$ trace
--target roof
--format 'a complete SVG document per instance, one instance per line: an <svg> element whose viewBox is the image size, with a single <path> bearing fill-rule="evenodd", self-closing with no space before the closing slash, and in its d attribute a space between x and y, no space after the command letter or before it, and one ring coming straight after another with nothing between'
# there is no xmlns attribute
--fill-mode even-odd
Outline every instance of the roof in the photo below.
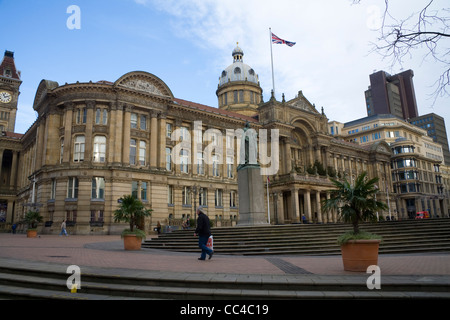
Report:
<svg viewBox="0 0 450 320"><path fill-rule="evenodd" d="M177 98L173 98L175 103L180 105L189 107L204 111L211 113L213 113L224 116L234 118L251 122L257 123L259 121L254 117L247 116L234 112L230 111L212 107L205 105Z"/></svg>
<svg viewBox="0 0 450 320"><path fill-rule="evenodd" d="M17 70L15 65L14 58L14 53L10 51L5 51L5 53L2 61L0 64L0 76L6 77L18 80L20 80L20 71ZM8 77L5 73L6 70L10 70L10 74Z"/></svg>
<svg viewBox="0 0 450 320"><path fill-rule="evenodd" d="M24 135L24 134L12 132L4 131L1 133L1 137L5 137L15 139L21 139Z"/></svg>

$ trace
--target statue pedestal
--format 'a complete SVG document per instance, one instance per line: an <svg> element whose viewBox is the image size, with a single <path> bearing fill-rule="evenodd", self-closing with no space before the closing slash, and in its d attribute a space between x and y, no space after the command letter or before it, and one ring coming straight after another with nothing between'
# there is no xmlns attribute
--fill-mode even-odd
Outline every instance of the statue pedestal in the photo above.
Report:
<svg viewBox="0 0 450 320"><path fill-rule="evenodd" d="M238 168L237 172L238 176L239 211L239 217L238 226L251 226L268 224L265 205L263 184L260 167L257 165L248 165Z"/></svg>

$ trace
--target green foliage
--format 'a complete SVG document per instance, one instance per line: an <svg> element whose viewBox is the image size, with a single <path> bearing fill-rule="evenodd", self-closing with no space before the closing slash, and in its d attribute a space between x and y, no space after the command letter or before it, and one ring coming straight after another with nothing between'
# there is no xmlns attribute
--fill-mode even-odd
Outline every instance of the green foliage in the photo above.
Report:
<svg viewBox="0 0 450 320"><path fill-rule="evenodd" d="M129 231L132 232L135 230L134 226L138 224L138 223L142 217L146 217L151 215L151 209L146 209L141 201L137 199L131 195L124 195L120 200L120 204L118 209L114 211L114 222L128 222L130 226Z"/></svg>
<svg viewBox="0 0 450 320"><path fill-rule="evenodd" d="M309 174L318 174L322 176L326 176L327 175L327 171L326 170L321 163L317 160L316 160L313 165L309 165L306 170L308 173Z"/></svg>
<svg viewBox="0 0 450 320"><path fill-rule="evenodd" d="M331 192L330 198L325 200L322 208L326 211L337 210L345 222L349 222L353 224L353 234L359 234L359 223L363 221L376 221L376 211L387 209L387 205L381 201L376 201L375 196L379 190L376 185L379 179L378 177L367 179L367 173L363 172L358 176L353 185L345 178L343 182L334 179L330 179L337 188Z"/></svg>
<svg viewBox="0 0 450 320"><path fill-rule="evenodd" d="M337 177L337 173L334 167L330 166L327 167L327 172L330 177Z"/></svg>
<svg viewBox="0 0 450 320"><path fill-rule="evenodd" d="M381 240L381 236L367 232L363 231L361 231L357 234L356 234L352 231L348 231L350 232L345 233L338 237L337 242L340 245L344 244L349 241L352 240L373 240L378 239L376 240Z"/></svg>
<svg viewBox="0 0 450 320"><path fill-rule="evenodd" d="M129 230L131 229L126 229L122 232L121 236L122 238L127 235L135 235L140 238L145 239L146 239L146 235L144 231L136 228L132 231Z"/></svg>
<svg viewBox="0 0 450 320"><path fill-rule="evenodd" d="M37 224L43 221L43 218L38 211L29 210L25 215L25 219L24 219L29 225L29 229L35 229L37 228Z"/></svg>

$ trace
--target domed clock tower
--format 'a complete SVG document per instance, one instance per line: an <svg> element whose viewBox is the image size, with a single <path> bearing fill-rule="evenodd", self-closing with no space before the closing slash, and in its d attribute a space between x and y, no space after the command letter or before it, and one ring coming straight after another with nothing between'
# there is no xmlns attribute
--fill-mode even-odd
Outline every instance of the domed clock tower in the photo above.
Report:
<svg viewBox="0 0 450 320"><path fill-rule="evenodd" d="M243 57L244 53L238 45L232 52L233 59L233 63L224 70L223 70L219 79L219 84L216 93L218 99L219 109L228 110L248 116L254 116L257 112L258 105L261 101L262 89L260 86L258 77L253 68L243 62Z"/></svg>
<svg viewBox="0 0 450 320"><path fill-rule="evenodd" d="M20 71L17 71L14 60L14 53L10 51L5 51L4 57L0 65L0 132L3 131L14 132L15 126L19 92L19 88L22 82L20 79Z"/></svg>

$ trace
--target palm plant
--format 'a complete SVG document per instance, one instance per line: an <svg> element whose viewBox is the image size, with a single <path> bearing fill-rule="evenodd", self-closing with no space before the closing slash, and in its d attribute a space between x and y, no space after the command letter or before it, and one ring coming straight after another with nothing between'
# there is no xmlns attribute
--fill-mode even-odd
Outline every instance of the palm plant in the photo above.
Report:
<svg viewBox="0 0 450 320"><path fill-rule="evenodd" d="M38 223L42 222L43 217L42 217L38 211L35 211L31 210L27 212L26 212L24 221L25 220L29 225L29 229L36 229Z"/></svg>
<svg viewBox="0 0 450 320"><path fill-rule="evenodd" d="M384 203L376 200L376 195L378 191L376 184L379 180L378 177L367 179L367 173L363 172L358 176L352 185L345 177L342 182L331 178L332 183L335 185L336 189L331 191L331 197L323 202L323 209L327 211L332 210L338 210L344 221L352 223L353 227L353 232L352 236L356 238L362 234L359 228L360 222L367 221L374 221L376 218L376 211L387 209L387 205Z"/></svg>
<svg viewBox="0 0 450 320"><path fill-rule="evenodd" d="M135 231L135 227L141 219L143 217L150 216L152 209L146 209L141 201L131 195L126 195L119 199L120 204L118 209L114 211L114 221L117 222L123 221L124 222L128 222L130 227L129 229L125 230L123 234L128 233L134 233L139 235L140 237L145 238L145 234L142 230L136 229Z"/></svg>

